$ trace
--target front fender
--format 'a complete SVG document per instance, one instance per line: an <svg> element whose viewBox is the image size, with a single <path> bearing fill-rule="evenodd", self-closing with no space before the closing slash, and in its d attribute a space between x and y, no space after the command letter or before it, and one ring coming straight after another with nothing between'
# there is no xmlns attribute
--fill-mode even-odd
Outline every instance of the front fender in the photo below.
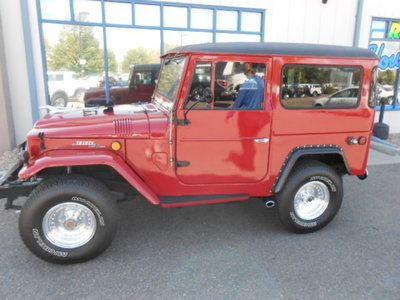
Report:
<svg viewBox="0 0 400 300"><path fill-rule="evenodd" d="M53 167L95 165L106 165L111 167L125 179L144 197L153 204L157 205L160 203L160 199L148 186L126 163L121 157L114 153L106 150L98 150L94 151L86 150L52 150L44 153L27 164L21 169L18 175L20 179L27 179L37 174L41 171L48 168Z"/></svg>

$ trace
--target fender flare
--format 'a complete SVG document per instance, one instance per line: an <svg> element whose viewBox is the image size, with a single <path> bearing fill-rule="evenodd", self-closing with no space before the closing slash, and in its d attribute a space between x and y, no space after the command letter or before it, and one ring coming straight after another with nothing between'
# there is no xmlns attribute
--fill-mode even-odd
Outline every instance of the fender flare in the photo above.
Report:
<svg viewBox="0 0 400 300"><path fill-rule="evenodd" d="M98 150L94 151L86 150L52 150L44 153L27 164L22 168L18 174L19 178L26 180L37 174L43 170L52 167L59 167L91 165L106 165L111 167L133 186L137 191L151 203L155 205L160 204L160 199L150 188L127 164L120 156L115 153L105 150Z"/></svg>
<svg viewBox="0 0 400 300"><path fill-rule="evenodd" d="M309 155L337 154L341 156L348 174L352 174L348 164L343 150L340 146L334 145L313 145L311 146L299 147L290 152L284 164L281 169L276 181L272 189L272 193L279 193L282 189L296 163L301 157Z"/></svg>

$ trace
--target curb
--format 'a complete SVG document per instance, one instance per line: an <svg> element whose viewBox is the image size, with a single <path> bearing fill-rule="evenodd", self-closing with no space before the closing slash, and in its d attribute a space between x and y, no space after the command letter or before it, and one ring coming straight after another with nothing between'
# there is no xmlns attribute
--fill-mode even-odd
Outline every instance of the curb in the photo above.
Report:
<svg viewBox="0 0 400 300"><path fill-rule="evenodd" d="M400 147L396 145L394 145L390 143L380 139L376 137L372 137L371 146L371 148L380 152L393 156L400 155Z"/></svg>

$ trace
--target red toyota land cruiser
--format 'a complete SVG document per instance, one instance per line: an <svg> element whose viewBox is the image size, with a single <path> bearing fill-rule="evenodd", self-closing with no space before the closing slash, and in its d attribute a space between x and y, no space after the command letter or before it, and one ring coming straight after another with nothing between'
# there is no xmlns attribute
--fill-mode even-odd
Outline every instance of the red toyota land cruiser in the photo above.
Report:
<svg viewBox="0 0 400 300"><path fill-rule="evenodd" d="M67 263L87 260L96 256L107 248L115 234L118 220L116 202L131 193L132 187L152 204L164 207L177 207L247 200L253 197L261 197L268 208L277 204L277 211L284 226L294 232L311 232L326 226L339 210L343 196L342 177L347 174L367 178L367 163L374 118L374 89L377 58L370 50L334 46L270 43L222 43L194 45L173 50L164 55L158 83L151 103L91 108L49 114L35 124L27 136L26 150L21 152L22 166L15 166L1 182L0 198L7 198L7 208L15 207L13 200L22 195L29 196L20 213L19 225L21 237L28 248L39 257L52 262ZM321 94L317 96L298 92L283 94L283 90L299 91L303 86L321 85ZM235 87L235 92L222 94L216 81L222 78Z"/></svg>
<svg viewBox="0 0 400 300"><path fill-rule="evenodd" d="M160 65L158 64L143 64L139 65L135 65L132 69L126 86L112 86L110 90L111 103L115 105L122 104L126 104L140 102L150 102L154 90L156 85L156 81L159 75ZM93 107L107 105L106 100L106 92L104 87L99 87L97 88L91 88L86 91L84 95L84 101L85 107Z"/></svg>

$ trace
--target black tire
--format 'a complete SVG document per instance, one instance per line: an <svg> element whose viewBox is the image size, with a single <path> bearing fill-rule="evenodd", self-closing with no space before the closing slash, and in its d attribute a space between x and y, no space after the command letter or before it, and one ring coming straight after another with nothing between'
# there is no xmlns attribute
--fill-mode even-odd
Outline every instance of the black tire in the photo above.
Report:
<svg viewBox="0 0 400 300"><path fill-rule="evenodd" d="M336 215L341 205L343 196L343 187L342 178L334 169L327 165L318 161L310 160L301 162L297 165L290 175L282 191L278 193L276 197L280 220L286 228L290 231L298 233L304 233L313 232L322 228L328 224ZM295 200L295 196L299 189L309 182L318 182L324 184L329 194L329 200L328 205L321 215L314 219L302 219L298 214L294 206Z"/></svg>
<svg viewBox="0 0 400 300"><path fill-rule="evenodd" d="M115 235L117 227L117 208L113 197L108 189L100 182L92 178L79 175L69 175L57 177L47 180L42 183L31 193L22 209L19 220L19 229L21 237L26 246L37 256L47 261L55 263L73 263L85 261L95 257L104 251L111 243ZM67 202L73 202L83 206L91 212L96 220L96 228L92 237L84 245L74 248L65 248L57 246L48 240L45 235L43 229L43 219L48 211L58 205Z"/></svg>
<svg viewBox="0 0 400 300"><path fill-rule="evenodd" d="M61 91L59 92L54 93L52 97L51 98L51 105L57 107L66 107L68 102L68 95L64 92Z"/></svg>
<svg viewBox="0 0 400 300"><path fill-rule="evenodd" d="M318 96L318 92L316 91L314 91L312 95L313 97L317 97Z"/></svg>

